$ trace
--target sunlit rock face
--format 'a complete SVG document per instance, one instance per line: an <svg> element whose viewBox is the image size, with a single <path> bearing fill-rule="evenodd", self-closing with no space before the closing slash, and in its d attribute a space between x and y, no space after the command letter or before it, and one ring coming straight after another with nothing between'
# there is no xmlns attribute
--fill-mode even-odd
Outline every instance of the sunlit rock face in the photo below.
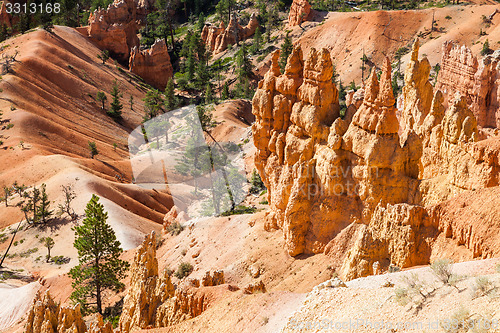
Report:
<svg viewBox="0 0 500 333"><path fill-rule="evenodd" d="M245 26L241 26L236 15L232 15L227 27L224 24L221 20L219 27L209 24L205 25L202 31L201 37L205 44L208 50L215 54L225 51L229 45L233 45L244 41L254 35L256 30L259 25L256 14L254 12L250 18L249 23Z"/></svg>
<svg viewBox="0 0 500 333"><path fill-rule="evenodd" d="M136 47L132 48L130 55L129 62L130 71L138 75L154 87L162 91L165 90L166 85L173 75L173 70L165 40L157 40L148 50L140 50Z"/></svg>
<svg viewBox="0 0 500 333"><path fill-rule="evenodd" d="M344 118L339 117L338 92L331 79L332 63L328 51L312 49L305 59L299 46L295 47L282 74L278 65L279 51L273 53L271 66L259 85L253 100L253 110L256 120L252 127L256 151L255 164L268 190L269 211L266 217L265 229L282 229L286 248L290 255L324 253L332 258L332 265L343 278L352 279L363 276L386 270L391 266L406 267L429 263L434 251L440 251L446 243L449 249L457 249L463 242L457 243L458 236L449 226L449 216L455 214L457 195L469 190L497 186L500 180L498 160L500 145L499 139L480 140L480 130L473 104L468 104L467 95L458 92L450 99L439 89L433 88L429 81L430 66L427 59L419 59L417 40L405 73L405 82L398 111L392 90L390 62L387 58L380 73L373 70L362 91L350 93L348 107ZM469 222L463 221L453 227L459 230L474 229L465 242L469 259L491 254L494 249L490 244L478 251L478 239L485 240L479 216L472 214ZM490 228L499 229L494 220L487 222ZM475 62L466 57L470 68ZM450 250L451 257L459 253Z"/></svg>
<svg viewBox="0 0 500 333"><path fill-rule="evenodd" d="M374 71L364 90L364 100L350 122L339 118L338 92L332 81L333 67L329 52L325 49L318 51L313 48L304 60L300 47L296 47L289 58L284 74L280 74L277 62L279 53L273 54L271 68L260 83L253 100L253 111L257 119L253 127L254 141L257 148L256 165L267 187L270 207L268 228L281 228L284 233L287 251L292 255L303 253L318 253L324 251L325 247L341 230L354 221L368 224L377 204L412 202L417 185L419 152L420 146L407 143L417 139L413 134L408 137L405 144L401 145L398 133L399 124L396 116L395 101L392 93L389 60L384 64L380 82Z"/></svg>

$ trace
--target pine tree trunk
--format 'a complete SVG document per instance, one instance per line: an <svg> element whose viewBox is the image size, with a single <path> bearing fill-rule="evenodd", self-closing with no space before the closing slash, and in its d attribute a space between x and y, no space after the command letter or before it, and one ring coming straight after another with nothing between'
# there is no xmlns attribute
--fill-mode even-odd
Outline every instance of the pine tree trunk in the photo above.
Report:
<svg viewBox="0 0 500 333"><path fill-rule="evenodd" d="M21 222L20 221L13 236L9 245L9 246L6 251L0 263L0 267L2 267L4 261L14 241L14 239L18 231L21 224Z"/></svg>

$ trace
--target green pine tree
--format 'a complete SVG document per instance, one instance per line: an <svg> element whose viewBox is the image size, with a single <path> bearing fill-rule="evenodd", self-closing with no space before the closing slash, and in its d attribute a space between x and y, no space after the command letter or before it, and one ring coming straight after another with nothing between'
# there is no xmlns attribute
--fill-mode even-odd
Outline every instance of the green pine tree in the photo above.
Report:
<svg viewBox="0 0 500 333"><path fill-rule="evenodd" d="M260 53L260 52L262 45L262 35L259 27L257 27L255 31L253 39L253 43L250 49L250 51L253 55L254 54Z"/></svg>
<svg viewBox="0 0 500 333"><path fill-rule="evenodd" d="M111 103L111 107L107 114L112 117L116 119L122 118L121 117L123 106L120 101L122 94L119 89L118 84L116 79L115 78L112 88L111 95L113 99Z"/></svg>
<svg viewBox="0 0 500 333"><path fill-rule="evenodd" d="M109 290L117 292L123 289L124 285L120 280L124 278L129 267L128 263L119 258L123 251L120 243L116 238L115 232L107 222L108 215L105 211L103 205L99 203L99 196L93 195L85 210L85 218L81 225L74 227L75 237L74 246L78 251L79 264L70 270L69 275L73 280L72 286L74 290L71 295L70 299L76 303L80 303L84 313L94 312L103 313L103 309L102 302L105 292Z"/></svg>
<svg viewBox="0 0 500 333"><path fill-rule="evenodd" d="M198 195L199 182L198 178L203 174L210 172L209 156L207 147L201 144L201 139L196 132L194 137L188 139L186 144L185 151L181 158L177 160L177 164L175 165L175 169L179 174L192 177L194 188L194 196Z"/></svg>
<svg viewBox="0 0 500 333"><path fill-rule="evenodd" d="M102 59L102 62L103 66L110 57L109 52L109 51L105 49L106 50L102 50L100 54L96 57L100 59L101 61Z"/></svg>
<svg viewBox="0 0 500 333"><path fill-rule="evenodd" d="M37 221L38 221L42 223L46 223L53 213L53 210L50 210L50 202L48 198L48 196L46 192L46 184L42 184L41 186L40 195L40 204L36 212Z"/></svg>
<svg viewBox="0 0 500 333"><path fill-rule="evenodd" d="M252 173L251 179L250 182L251 186L249 192L253 194L257 194L264 189L265 189L265 186L259 174L255 168Z"/></svg>
<svg viewBox="0 0 500 333"><path fill-rule="evenodd" d="M285 73L284 72L287 62L289 56L292 52L293 48L293 45L290 37L289 36L289 31L287 31L283 44L281 46L281 50L279 60L279 64L281 72L281 73Z"/></svg>
<svg viewBox="0 0 500 333"><path fill-rule="evenodd" d="M40 241L47 249L48 253L46 257L46 260L47 264L50 260L51 256L51 250L54 246L55 244L54 240L50 237L42 237Z"/></svg>
<svg viewBox="0 0 500 333"><path fill-rule="evenodd" d="M235 0L221 0L217 3L216 7L216 11L218 20L222 20L226 26L228 25L233 7L235 6L236 2Z"/></svg>
<svg viewBox="0 0 500 333"><path fill-rule="evenodd" d="M25 216L25 218L28 223L37 224L39 223L39 216L38 211L39 203L41 198L40 194L40 190L34 185L32 191L24 191L23 196L24 200L21 205L21 209Z"/></svg>
<svg viewBox="0 0 500 333"><path fill-rule="evenodd" d="M134 98L132 94L129 99L130 109L133 110L134 102Z"/></svg>
<svg viewBox="0 0 500 333"><path fill-rule="evenodd" d="M236 93L239 97L246 98L251 98L253 94L252 90L250 86L250 79L253 75L252 68L253 70L253 65L248 55L247 47L245 43L243 43L237 55L236 60L238 82L236 85Z"/></svg>
<svg viewBox="0 0 500 333"><path fill-rule="evenodd" d="M3 188L4 194L4 198L3 196L2 200L5 201L5 206L8 207L8 200L12 193L12 191L10 187L8 186L4 186Z"/></svg>
<svg viewBox="0 0 500 333"><path fill-rule="evenodd" d="M493 50L491 49L490 48L488 39L486 39L486 40L483 44L482 50L481 50L480 54L483 56L493 53Z"/></svg>
<svg viewBox="0 0 500 333"><path fill-rule="evenodd" d="M205 24L205 17L203 12L201 13L200 13L197 24L197 31L201 33Z"/></svg>
<svg viewBox="0 0 500 333"><path fill-rule="evenodd" d="M9 35L8 30L8 28L6 24L1 24L0 27L0 42L1 42L7 39Z"/></svg>
<svg viewBox="0 0 500 333"><path fill-rule="evenodd" d="M172 78L170 78L166 86L164 96L165 94L165 106L167 110L172 110L176 107L177 103L176 96L175 97L174 83Z"/></svg>

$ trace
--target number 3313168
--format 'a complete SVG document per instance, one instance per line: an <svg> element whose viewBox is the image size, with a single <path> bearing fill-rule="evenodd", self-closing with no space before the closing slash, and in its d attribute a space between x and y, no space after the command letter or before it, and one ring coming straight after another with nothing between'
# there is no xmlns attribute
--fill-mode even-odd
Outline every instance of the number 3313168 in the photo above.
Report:
<svg viewBox="0 0 500 333"><path fill-rule="evenodd" d="M6 3L6 12L9 14L18 14L22 13L27 14L48 13L49 14L54 13L56 14L60 12L61 8L60 3L47 3L43 4L39 3L40 4L32 3L28 4L24 3L25 4L15 3Z"/></svg>

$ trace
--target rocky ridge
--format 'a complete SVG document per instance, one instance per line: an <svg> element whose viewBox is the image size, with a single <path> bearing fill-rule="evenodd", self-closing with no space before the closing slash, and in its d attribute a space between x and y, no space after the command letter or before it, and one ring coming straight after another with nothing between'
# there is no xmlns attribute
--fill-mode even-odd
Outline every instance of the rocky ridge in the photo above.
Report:
<svg viewBox="0 0 500 333"><path fill-rule="evenodd" d="M304 61L300 47L295 47L282 75L277 64L278 52L273 53L271 68L260 83L253 100L253 109L256 119L252 129L257 150L255 164L267 188L270 207L266 229L283 229L286 250L293 256L303 253L325 253L331 256L336 269L344 279L352 279L386 270L391 266L403 268L429 263L435 249L444 242L451 248L461 246L463 237L443 225L445 213L439 204L456 200L454 196L465 191L498 185L499 170L495 156L500 156L496 146L479 141L477 121L464 96L458 95L445 108L443 94L429 83L430 66L427 59L418 60L418 40L405 73L402 108L397 112L391 84L391 64L387 58L379 80L373 70L363 90L362 102L350 104L343 120L338 114L338 93L331 82L332 64L328 50L317 51L313 49ZM470 258L489 256L496 251L489 241L486 249L476 250L481 237L465 240ZM481 224L478 220L471 230L470 234L478 235ZM489 227L497 231L500 226L494 221L487 221ZM461 226L454 226L459 230L466 230Z"/></svg>
<svg viewBox="0 0 500 333"><path fill-rule="evenodd" d="M243 27L239 24L237 15L232 15L227 27L226 28L222 21L218 27L211 24L206 24L202 30L201 37L207 47L214 55L221 52L225 51L229 45L233 45L243 41L253 36L259 24L255 13L253 13L247 25Z"/></svg>
<svg viewBox="0 0 500 333"><path fill-rule="evenodd" d="M5 0L1 2L0 7L0 24L4 25L8 27L12 27L12 18L11 14L7 13L7 9L6 5L7 1L6 2Z"/></svg>
<svg viewBox="0 0 500 333"><path fill-rule="evenodd" d="M124 61L128 61L131 48L139 46L139 40L137 36L138 28L136 6L134 0L116 0L105 9L96 9L89 17L87 34L100 48L109 50L117 59Z"/></svg>
<svg viewBox="0 0 500 333"><path fill-rule="evenodd" d="M119 331L124 333L140 329L159 327L166 327L200 315L208 306L208 302L202 290L193 290L186 285L174 287L166 269L159 276L158 272L158 262L156 258L156 237L154 232L146 237L142 245L137 249L131 269L131 283L128 293L124 300L123 311L120 317L119 326ZM216 281L224 283L223 272L219 272L213 276Z"/></svg>
<svg viewBox="0 0 500 333"><path fill-rule="evenodd" d="M158 40L148 49L144 50L140 49L140 43L137 34L142 21L145 19L147 11L154 5L150 1L136 0L116 0L105 9L98 8L90 14L86 31L79 30L84 32L102 49L108 50L114 57L124 63L128 63L130 71L140 76L147 82L156 88L162 90L164 89L168 81L173 75L173 70L165 40Z"/></svg>

